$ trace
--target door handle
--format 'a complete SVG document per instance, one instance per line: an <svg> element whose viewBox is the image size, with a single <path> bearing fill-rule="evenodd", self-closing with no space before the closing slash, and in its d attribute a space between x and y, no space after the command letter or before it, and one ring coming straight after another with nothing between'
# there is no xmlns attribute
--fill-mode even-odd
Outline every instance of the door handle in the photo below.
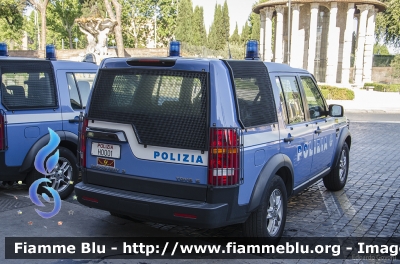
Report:
<svg viewBox="0 0 400 264"><path fill-rule="evenodd" d="M79 117L77 116L73 119L69 119L69 123L79 123Z"/></svg>
<svg viewBox="0 0 400 264"><path fill-rule="evenodd" d="M319 134L322 133L322 130L318 128L317 129L316 131L315 129L315 134Z"/></svg>

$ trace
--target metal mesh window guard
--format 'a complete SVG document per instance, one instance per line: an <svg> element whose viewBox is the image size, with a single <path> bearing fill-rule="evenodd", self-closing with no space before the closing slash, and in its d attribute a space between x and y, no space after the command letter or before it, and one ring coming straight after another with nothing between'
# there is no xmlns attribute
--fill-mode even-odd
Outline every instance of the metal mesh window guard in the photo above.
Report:
<svg viewBox="0 0 400 264"><path fill-rule="evenodd" d="M132 124L140 144L167 147L203 150L207 149L207 81L207 73L197 72L162 70L122 69L104 69L99 71L99 75L95 85L87 118L99 120Z"/></svg>
<svg viewBox="0 0 400 264"><path fill-rule="evenodd" d="M244 127L248 127L259 126L277 122L277 118L272 87L267 68L263 62L259 61L235 61L227 60L226 62L229 66L232 72L234 83L235 91L238 103L239 117Z"/></svg>

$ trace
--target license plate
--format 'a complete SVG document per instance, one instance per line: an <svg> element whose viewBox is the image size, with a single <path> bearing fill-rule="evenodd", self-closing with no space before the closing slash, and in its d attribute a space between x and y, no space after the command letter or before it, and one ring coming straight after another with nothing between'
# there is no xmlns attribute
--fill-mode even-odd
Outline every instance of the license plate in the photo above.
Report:
<svg viewBox="0 0 400 264"><path fill-rule="evenodd" d="M121 146L112 144L100 143L92 142L91 155L96 156L112 158L120 159L120 147Z"/></svg>

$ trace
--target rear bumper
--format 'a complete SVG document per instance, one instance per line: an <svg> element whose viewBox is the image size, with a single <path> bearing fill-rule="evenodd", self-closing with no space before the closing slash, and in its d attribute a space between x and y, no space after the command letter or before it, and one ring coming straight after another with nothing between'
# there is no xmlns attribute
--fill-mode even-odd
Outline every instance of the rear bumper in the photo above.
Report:
<svg viewBox="0 0 400 264"><path fill-rule="evenodd" d="M11 181L24 180L26 176L26 174L22 174L19 172L21 167L19 166L15 166L11 167L6 165L5 162L5 152L0 152L0 181Z"/></svg>
<svg viewBox="0 0 400 264"><path fill-rule="evenodd" d="M161 223L181 225L185 225L202 228L215 228L227 225L229 208L227 203L210 204L205 202L180 199L153 195L98 186L81 182L75 186L75 191L80 203L87 206L112 212ZM175 213L195 216L195 219L174 216ZM97 202L85 200L83 196L97 200Z"/></svg>

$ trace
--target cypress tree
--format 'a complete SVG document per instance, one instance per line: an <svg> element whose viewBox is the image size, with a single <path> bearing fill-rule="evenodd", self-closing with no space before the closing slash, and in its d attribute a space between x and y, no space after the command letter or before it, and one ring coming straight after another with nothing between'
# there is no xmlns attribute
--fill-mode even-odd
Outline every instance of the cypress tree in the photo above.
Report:
<svg viewBox="0 0 400 264"><path fill-rule="evenodd" d="M218 32L217 21L217 15L219 8L219 7L216 3L214 13L214 19L211 25L209 30L208 43L208 48L212 49L216 49L217 36Z"/></svg>
<svg viewBox="0 0 400 264"><path fill-rule="evenodd" d="M234 31L230 38L230 42L234 44L239 44L240 42L240 36L238 32L238 25L236 21L235 31L234 29Z"/></svg>
<svg viewBox="0 0 400 264"><path fill-rule="evenodd" d="M242 45L243 44L245 44L250 38L250 28L248 24L248 22L246 22L242 29L241 38Z"/></svg>
<svg viewBox="0 0 400 264"><path fill-rule="evenodd" d="M206 44L207 38L204 21L204 12L203 7L196 6L194 12L192 26L193 29L192 34L192 42L190 42L194 45L200 46L204 46Z"/></svg>
<svg viewBox="0 0 400 264"><path fill-rule="evenodd" d="M214 28L216 33L215 36L214 49L216 50L220 50L224 48L225 46L226 41L225 34L226 33L224 25L223 16L222 6L220 5L218 5L214 17Z"/></svg>
<svg viewBox="0 0 400 264"><path fill-rule="evenodd" d="M260 15L258 14L252 13L250 17L251 29L251 39L253 39L259 41L260 39Z"/></svg>
<svg viewBox="0 0 400 264"><path fill-rule="evenodd" d="M227 40L228 41L229 36L230 32L230 23L229 12L228 8L227 1L225 0L224 4L222 8L222 26L224 30L223 29L223 34L221 38L221 39L225 40L225 44Z"/></svg>
<svg viewBox="0 0 400 264"><path fill-rule="evenodd" d="M191 43L192 39L192 29L193 9L193 5L191 0L181 0L179 3L178 9L177 22L177 26L175 32L175 36L176 40L183 41L181 42Z"/></svg>

